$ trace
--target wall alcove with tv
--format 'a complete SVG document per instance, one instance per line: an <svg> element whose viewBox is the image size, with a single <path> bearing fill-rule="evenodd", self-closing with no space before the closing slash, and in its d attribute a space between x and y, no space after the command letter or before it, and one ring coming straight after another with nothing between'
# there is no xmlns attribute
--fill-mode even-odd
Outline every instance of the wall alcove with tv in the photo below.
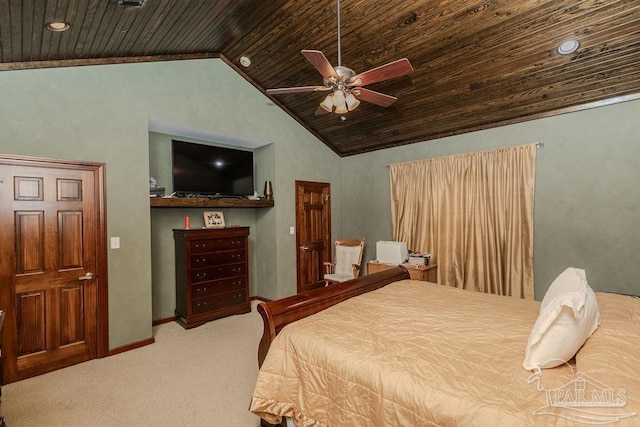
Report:
<svg viewBox="0 0 640 427"><path fill-rule="evenodd" d="M256 295L258 278L273 275L271 270L275 264L271 244L274 240L276 212L273 199L250 200L239 195L250 195L257 190L262 197L262 190L265 180L272 180L275 184L274 155L273 143L257 144L261 141L226 141L235 138L223 135L203 136L196 132L196 136L190 136L178 128L179 133L149 127L149 176L153 178L158 187L164 187L164 194L169 195L175 191L174 187L172 142L176 140L205 145L216 145L253 151L253 177L248 179L252 186L243 188L237 193L215 195L226 191L209 188L182 188L181 197L150 197L149 206L151 229L151 262L152 320L157 323L173 317L176 306L175 295L175 244L172 230L183 228L187 217L190 217L190 228L197 229L204 227L203 212L213 210L220 210L224 215L225 223L230 227L240 226L251 228L248 238L249 252L249 287L250 295ZM199 168L197 157L187 168ZM194 193L209 193L196 198Z"/></svg>

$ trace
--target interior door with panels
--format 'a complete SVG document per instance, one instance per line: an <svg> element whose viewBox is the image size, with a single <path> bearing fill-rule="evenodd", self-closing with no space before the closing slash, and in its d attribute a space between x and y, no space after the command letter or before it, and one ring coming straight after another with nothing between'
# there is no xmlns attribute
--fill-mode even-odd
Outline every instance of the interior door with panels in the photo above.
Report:
<svg viewBox="0 0 640 427"><path fill-rule="evenodd" d="M296 193L296 215L297 275L297 289L298 293L326 285L323 279L324 273L323 263L331 261L331 218L330 183L295 181Z"/></svg>
<svg viewBox="0 0 640 427"><path fill-rule="evenodd" d="M8 317L5 332L3 369L5 380L9 382L29 377L97 357L98 351L98 288L95 275L98 270L98 248L100 224L100 195L96 193L96 175L94 171L69 168L37 167L17 165L0 165L0 237L4 243L0 263L0 302Z"/></svg>

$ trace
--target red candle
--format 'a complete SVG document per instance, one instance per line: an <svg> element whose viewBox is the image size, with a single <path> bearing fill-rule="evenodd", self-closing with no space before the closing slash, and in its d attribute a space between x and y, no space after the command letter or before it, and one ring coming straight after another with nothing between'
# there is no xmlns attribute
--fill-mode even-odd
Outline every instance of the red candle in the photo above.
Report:
<svg viewBox="0 0 640 427"><path fill-rule="evenodd" d="M187 216L185 218L185 228L188 229L190 228L190 218L191 217Z"/></svg>

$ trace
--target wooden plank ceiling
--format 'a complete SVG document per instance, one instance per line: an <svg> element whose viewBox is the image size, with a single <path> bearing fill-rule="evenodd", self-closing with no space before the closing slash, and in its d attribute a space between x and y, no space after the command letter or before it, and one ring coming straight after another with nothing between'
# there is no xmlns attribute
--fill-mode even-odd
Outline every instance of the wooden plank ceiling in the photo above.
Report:
<svg viewBox="0 0 640 427"><path fill-rule="evenodd" d="M399 101L387 108L363 102L358 109L343 115L314 115L325 94L314 92L271 96L273 102L286 110L339 155L345 156L632 99L640 98L640 1L629 0L342 0L341 15L342 65L361 72L406 56L416 70L410 75L370 85L370 89L397 97ZM189 54L220 55L260 89L295 86L322 85L322 76L299 52L303 49L321 50L333 65L337 65L337 17L335 0L310 1L282 0L147 0L142 7L121 5L117 0L0 0L0 70L113 62L114 57L126 62L167 55L169 59L187 58ZM580 42L577 52L564 56L557 54L558 44L571 38ZM58 19L70 23L70 30L58 33L45 30L45 23ZM238 64L242 55L252 59L248 69Z"/></svg>

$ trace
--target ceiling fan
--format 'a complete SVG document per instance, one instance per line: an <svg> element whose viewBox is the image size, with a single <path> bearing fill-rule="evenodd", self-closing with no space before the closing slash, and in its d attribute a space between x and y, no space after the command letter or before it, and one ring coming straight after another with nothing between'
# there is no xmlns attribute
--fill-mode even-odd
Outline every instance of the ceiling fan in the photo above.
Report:
<svg viewBox="0 0 640 427"><path fill-rule="evenodd" d="M305 57L320 73L323 77L323 85L268 89L266 92L273 95L292 93L319 92L330 92L321 103L316 111L316 115L329 113L344 114L357 108L361 101L372 103L383 107L388 107L396 101L396 97L388 95L365 88L364 86L413 73L413 68L406 57L369 70L358 74L351 69L341 65L340 14L340 0L337 0L338 65L333 67L322 52L317 50L302 50L301 52Z"/></svg>

